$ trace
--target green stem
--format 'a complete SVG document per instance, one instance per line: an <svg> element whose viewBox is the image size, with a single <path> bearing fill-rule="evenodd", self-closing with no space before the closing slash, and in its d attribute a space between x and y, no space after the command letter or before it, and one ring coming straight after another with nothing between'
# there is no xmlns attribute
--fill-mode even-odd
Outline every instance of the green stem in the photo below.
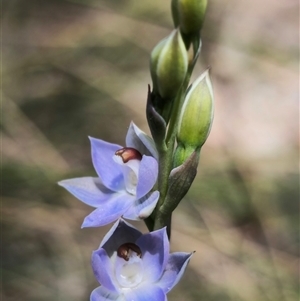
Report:
<svg viewBox="0 0 300 301"><path fill-rule="evenodd" d="M176 141L170 141L167 145L166 149L159 152L159 166L158 185L158 189L160 193L160 197L157 205L155 213L155 217L158 214L159 209L163 203L166 196L167 191L168 187L168 180L169 176L172 166L172 157L174 146L174 142ZM155 219L154 225L154 229L158 229L162 227L157 225L156 218ZM165 225L161 226L163 227L167 225Z"/></svg>
<svg viewBox="0 0 300 301"><path fill-rule="evenodd" d="M196 62L199 55L199 40L197 40L193 43L194 51L194 57L192 62L189 66L187 74L183 84L179 91L174 103L171 116L170 122L165 141L166 141L166 148L164 148L157 146L159 153L159 166L158 185L158 189L160 193L160 197L157 205L152 217L154 220L154 225L153 230L161 229L166 226L167 228L168 237L170 238L171 232L171 220L172 212L164 213L160 209L163 204L167 194L168 188L168 182L169 176L173 166L173 156L174 148L176 137L177 129L179 121L180 112L184 99L186 90L188 86L190 79L192 73Z"/></svg>

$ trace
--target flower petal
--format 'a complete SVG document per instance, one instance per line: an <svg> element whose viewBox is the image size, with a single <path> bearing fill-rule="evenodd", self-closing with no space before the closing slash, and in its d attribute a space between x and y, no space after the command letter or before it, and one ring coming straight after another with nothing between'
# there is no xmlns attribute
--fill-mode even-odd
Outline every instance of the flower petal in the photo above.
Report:
<svg viewBox="0 0 300 301"><path fill-rule="evenodd" d="M144 277L145 281L151 282L155 282L160 278L162 274L168 259L169 253L169 243L166 231L166 227L143 235L135 243L140 247L142 254L143 264L146 268L145 270Z"/></svg>
<svg viewBox="0 0 300 301"><path fill-rule="evenodd" d="M78 178L69 179L58 182L58 186L59 185L63 187L80 200L86 204L93 207L97 207L102 204L110 198L115 193L104 186L99 178L86 177L82 177Z"/></svg>
<svg viewBox="0 0 300 301"><path fill-rule="evenodd" d="M156 182L158 174L158 165L157 161L153 157L147 156L144 155L140 163L139 171L137 188L136 195L138 199L139 199L146 195L153 187Z"/></svg>
<svg viewBox="0 0 300 301"><path fill-rule="evenodd" d="M135 243L137 239L143 234L131 225L122 219L119 219L108 232L105 236L99 246L106 250L107 254L110 256L118 249L120 245L130 242Z"/></svg>
<svg viewBox="0 0 300 301"><path fill-rule="evenodd" d="M158 159L158 154L153 139L144 132L137 127L132 121L131 123L128 130L126 138L126 146L128 147L132 147L140 151L142 153L140 154L150 155L157 159Z"/></svg>
<svg viewBox="0 0 300 301"><path fill-rule="evenodd" d="M116 193L113 197L110 198L109 202L107 202L95 210L86 217L82 225L82 228L87 227L97 227L106 225L116 220L122 216L129 208L133 204L134 200L134 196L129 195L125 191L120 193Z"/></svg>
<svg viewBox="0 0 300 301"><path fill-rule="evenodd" d="M114 278L114 272L111 260L110 259L106 252L103 248L100 248L92 253L91 263L92 267L95 277L100 284L108 290L115 293L118 293L120 288L119 288L117 283Z"/></svg>
<svg viewBox="0 0 300 301"><path fill-rule="evenodd" d="M165 270L161 278L158 282L157 284L163 289L165 293L167 293L178 283L182 276L193 253L175 252L177 253L174 253L170 254Z"/></svg>
<svg viewBox="0 0 300 301"><path fill-rule="evenodd" d="M158 191L154 191L153 193L149 193L145 196L142 198L135 201L134 203L123 215L124 218L132 220L139 220L147 218L153 211L158 201L160 195Z"/></svg>
<svg viewBox="0 0 300 301"><path fill-rule="evenodd" d="M91 147L92 159L94 167L97 173L105 186L114 191L119 191L124 187L122 170L120 166L113 161L113 157L116 151L123 147L116 144L112 144L99 139L94 138L90 137Z"/></svg>
<svg viewBox="0 0 300 301"><path fill-rule="evenodd" d="M124 296L117 293L110 292L110 291L101 286L93 290L93 291L91 294L90 301L125 301Z"/></svg>
<svg viewBox="0 0 300 301"><path fill-rule="evenodd" d="M135 289L133 289L125 293L125 300L128 301L167 301L166 295L160 287L147 284L144 284Z"/></svg>

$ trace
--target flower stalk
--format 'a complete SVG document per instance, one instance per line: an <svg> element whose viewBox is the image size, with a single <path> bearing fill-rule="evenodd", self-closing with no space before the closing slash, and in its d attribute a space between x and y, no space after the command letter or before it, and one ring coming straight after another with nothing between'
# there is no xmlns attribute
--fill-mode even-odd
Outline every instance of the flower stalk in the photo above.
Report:
<svg viewBox="0 0 300 301"><path fill-rule="evenodd" d="M173 104L171 117L167 133L164 142L167 148L160 151L158 151L159 155L159 160L158 189L160 193L160 197L157 204L155 211L154 218L154 230L167 226L167 231L169 238L171 235L171 225L170 223L173 210L179 205L167 207L165 206L163 207L168 193L169 183L169 176L173 167L173 159L174 149L180 114L181 109L183 104L186 91L195 65L199 56L201 48L201 43L200 36L199 36L193 40L194 57L188 66L188 70L185 77L184 81L181 87L178 92L177 96ZM157 145L157 149L161 149L160 145Z"/></svg>
<svg viewBox="0 0 300 301"><path fill-rule="evenodd" d="M190 79L201 50L200 32L202 27L207 4L207 0L172 0L172 11L175 28L168 37L159 42L152 51L150 61L150 70L152 81L152 91L148 85L146 116L152 137L148 136L132 122L129 127L123 146L90 137L92 160L97 176L63 180L58 183L81 201L95 209L85 217L82 227L100 227L114 222L113 226L104 237L99 248L92 253L92 268L96 278L101 285L91 293L90 301L145 300L167 301L166 295L177 283L181 278L193 253L169 253L172 214L189 190L196 176L201 149L209 134L213 118L213 95L208 70L190 86ZM144 221L150 233L143 234L123 219ZM188 59L188 52L192 52L192 60Z"/></svg>

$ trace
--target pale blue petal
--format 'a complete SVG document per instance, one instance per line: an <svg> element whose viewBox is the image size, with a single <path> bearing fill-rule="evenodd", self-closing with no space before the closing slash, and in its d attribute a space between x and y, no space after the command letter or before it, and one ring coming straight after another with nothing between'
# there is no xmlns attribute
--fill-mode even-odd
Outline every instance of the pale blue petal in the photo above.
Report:
<svg viewBox="0 0 300 301"><path fill-rule="evenodd" d="M120 192L122 193L117 193L107 202L95 210L85 218L81 228L88 227L96 227L103 226L115 221L123 215L129 208L133 204L134 200L134 196L129 195L125 192Z"/></svg>
<svg viewBox="0 0 300 301"><path fill-rule="evenodd" d="M161 278L158 282L157 284L163 289L165 293L167 293L178 283L182 276L193 253L175 252L177 253L174 253L170 254L165 270Z"/></svg>
<svg viewBox="0 0 300 301"><path fill-rule="evenodd" d="M169 243L166 231L166 227L143 235L135 243L140 247L142 254L143 264L145 268L144 278L147 282L151 283L156 281L160 278L162 274L168 259L169 253Z"/></svg>
<svg viewBox="0 0 300 301"><path fill-rule="evenodd" d="M117 282L114 277L114 268L112 265L112 263L105 250L101 248L97 250L92 253L91 263L92 267L95 277L100 284L108 290L115 293L119 293L120 289Z"/></svg>
<svg viewBox="0 0 300 301"><path fill-rule="evenodd" d="M125 293L125 300L128 301L167 301L166 295L160 287L151 285L152 284L144 284L135 289L133 289Z"/></svg>
<svg viewBox="0 0 300 301"><path fill-rule="evenodd" d="M144 155L140 163L138 181L136 195L138 200L139 199L146 195L153 187L156 182L158 174L158 164L156 160L152 157L146 156Z"/></svg>
<svg viewBox="0 0 300 301"><path fill-rule="evenodd" d="M116 163L113 159L113 157L116 151L123 147L116 144L112 144L99 139L97 139L90 137L92 151L91 149L93 165L96 171L105 186L111 190L118 191L124 188L124 184L122 171L121 166Z"/></svg>
<svg viewBox="0 0 300 301"><path fill-rule="evenodd" d="M142 233L135 228L133 226L122 219L119 219L108 232L103 239L100 245L103 249L105 249L108 255L111 256L119 247L121 245L128 242L135 243L137 239L141 236L142 236Z"/></svg>
<svg viewBox="0 0 300 301"><path fill-rule="evenodd" d="M93 290L93 291L91 294L90 301L126 301L124 297L125 296L120 295L117 293L110 292L110 291L101 286Z"/></svg>
<svg viewBox="0 0 300 301"><path fill-rule="evenodd" d="M141 154L150 155L157 159L158 159L158 154L153 139L144 132L137 127L132 121L131 123L128 130L126 138L126 146L128 147L132 147L138 150Z"/></svg>
<svg viewBox="0 0 300 301"><path fill-rule="evenodd" d="M115 193L104 186L99 178L86 177L82 177L78 178L69 179L58 182L58 186L59 185L63 187L80 200L86 204L93 207L97 207L105 202L112 197L113 194Z"/></svg>
<svg viewBox="0 0 300 301"><path fill-rule="evenodd" d="M135 201L134 203L123 215L124 218L132 220L139 220L144 219L151 215L158 201L159 197L159 192L157 191L152 192L154 193L149 193L145 196L142 198Z"/></svg>

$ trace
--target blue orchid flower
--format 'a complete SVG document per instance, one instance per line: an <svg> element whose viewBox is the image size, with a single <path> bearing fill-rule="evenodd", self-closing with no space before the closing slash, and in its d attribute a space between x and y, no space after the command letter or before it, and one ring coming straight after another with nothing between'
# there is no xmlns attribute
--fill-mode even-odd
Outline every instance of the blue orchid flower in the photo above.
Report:
<svg viewBox="0 0 300 301"><path fill-rule="evenodd" d="M169 254L169 242L165 228L145 234L143 234L120 218L113 226L103 239L98 250L93 252L91 261L94 274L101 286L95 289L91 294L90 301L167 301L167 293L178 283L182 276L193 253L178 252Z"/></svg>
<svg viewBox="0 0 300 301"><path fill-rule="evenodd" d="M58 184L63 187L80 200L96 209L85 218L82 227L94 227L103 226L117 220L122 216L131 220L140 220L149 216L156 206L159 196L159 191L151 191L157 180L158 172L157 152L153 140L143 132L133 123L131 123L126 136L126 147L111 143L98 139L90 137L91 144L92 162L99 177L85 177L69 179L61 181Z"/></svg>

